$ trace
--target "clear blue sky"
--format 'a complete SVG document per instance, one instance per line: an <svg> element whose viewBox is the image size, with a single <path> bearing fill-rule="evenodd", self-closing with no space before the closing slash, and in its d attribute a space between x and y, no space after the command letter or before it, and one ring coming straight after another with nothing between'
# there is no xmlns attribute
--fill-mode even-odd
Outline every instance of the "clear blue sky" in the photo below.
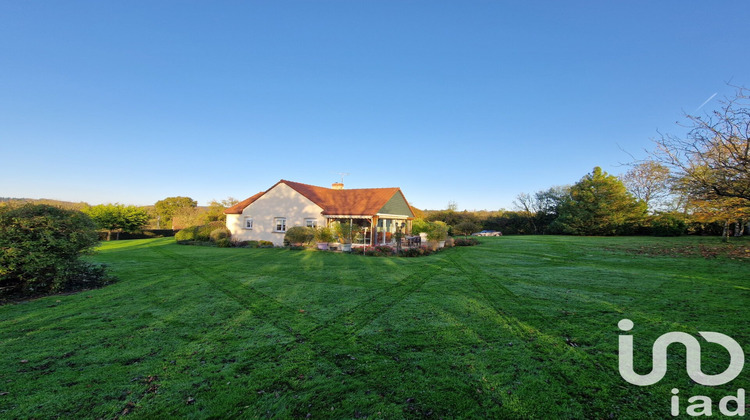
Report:
<svg viewBox="0 0 750 420"><path fill-rule="evenodd" d="M591 1L587 2L465 1L100 1L0 1L0 196L46 198L97 203L151 204L167 196L189 196L202 203L231 196L243 199L284 179L328 187L344 171L347 188L399 186L416 208L439 209L454 200L460 209L510 209L517 194L575 182L596 166L617 175L631 159L621 148L641 158L658 131L678 133L682 112L695 112L711 95L718 94L698 112L713 109L719 98L734 91L725 83L750 86L750 1Z"/></svg>

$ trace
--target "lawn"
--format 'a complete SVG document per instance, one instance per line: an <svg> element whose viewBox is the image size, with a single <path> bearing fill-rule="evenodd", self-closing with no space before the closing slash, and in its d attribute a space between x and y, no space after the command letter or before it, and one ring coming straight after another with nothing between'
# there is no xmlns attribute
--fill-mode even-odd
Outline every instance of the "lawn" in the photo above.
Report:
<svg viewBox="0 0 750 420"><path fill-rule="evenodd" d="M713 398L715 415L719 399L749 385L750 367L731 383L711 388L693 383L685 372L685 350L679 346L670 347L668 376L654 386L640 387L625 382L618 373L618 320L632 319L637 371L645 374L651 367L651 345L658 336L671 331L717 331L735 338L748 354L750 347L750 260L740 252L704 252L721 243L715 238L599 238L521 236L483 239L480 246L451 249L423 258L379 258L310 251L179 246L170 239L121 241L103 244L93 259L108 264L120 281L103 289L0 306L0 418L164 418L274 417L279 418L669 418L671 388L679 388L683 414L689 396L704 395ZM719 345L703 343L703 372L718 373L725 369L730 357Z"/></svg>

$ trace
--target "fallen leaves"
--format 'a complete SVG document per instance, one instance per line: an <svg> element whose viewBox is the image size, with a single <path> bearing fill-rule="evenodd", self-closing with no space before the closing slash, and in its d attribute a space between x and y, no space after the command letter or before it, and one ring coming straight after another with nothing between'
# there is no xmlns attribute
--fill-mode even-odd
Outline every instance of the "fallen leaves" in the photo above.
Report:
<svg viewBox="0 0 750 420"><path fill-rule="evenodd" d="M702 257L706 259L712 259L722 257L733 259L750 259L750 246L730 244L701 244L697 245L682 245L676 246L658 245L642 246L635 248L625 248L624 251L630 254L655 257L663 256L670 257ZM613 251L624 250L621 248L608 248Z"/></svg>
<svg viewBox="0 0 750 420"><path fill-rule="evenodd" d="M128 402L123 410L122 409L121 415L124 415L122 416L129 414L135 407L136 406L134 402L130 401L131 402Z"/></svg>

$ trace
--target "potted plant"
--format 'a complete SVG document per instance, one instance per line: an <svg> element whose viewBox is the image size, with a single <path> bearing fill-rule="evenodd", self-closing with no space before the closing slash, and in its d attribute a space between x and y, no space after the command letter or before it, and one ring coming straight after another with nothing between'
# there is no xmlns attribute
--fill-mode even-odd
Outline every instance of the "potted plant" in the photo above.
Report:
<svg viewBox="0 0 750 420"><path fill-rule="evenodd" d="M357 225L350 222L344 222L342 223L340 222L335 225L335 232L339 239L342 245L342 251L346 252L350 252L353 242L361 231L361 227Z"/></svg>
<svg viewBox="0 0 750 420"><path fill-rule="evenodd" d="M434 241L438 242L440 248L445 247L445 241L448 235L448 228L447 224L441 221L436 221L431 224L430 229L427 234L427 239L430 241Z"/></svg>
<svg viewBox="0 0 750 420"><path fill-rule="evenodd" d="M323 250L328 250L329 243L335 240L332 230L328 227L319 227L315 229L315 241L316 239L318 249Z"/></svg>

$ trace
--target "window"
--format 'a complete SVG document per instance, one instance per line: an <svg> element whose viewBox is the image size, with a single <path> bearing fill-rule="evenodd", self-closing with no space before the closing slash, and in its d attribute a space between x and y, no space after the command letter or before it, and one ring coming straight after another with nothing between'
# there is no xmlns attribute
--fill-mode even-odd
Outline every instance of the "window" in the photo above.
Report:
<svg viewBox="0 0 750 420"><path fill-rule="evenodd" d="M280 217L274 219L275 232L285 232L286 230L286 218Z"/></svg>
<svg viewBox="0 0 750 420"><path fill-rule="evenodd" d="M306 218L305 221L305 226L308 227L316 228L317 226L317 220L312 218Z"/></svg>
<svg viewBox="0 0 750 420"><path fill-rule="evenodd" d="M245 223L244 228L250 230L254 229L253 228L253 219L250 217L246 217L245 219Z"/></svg>

